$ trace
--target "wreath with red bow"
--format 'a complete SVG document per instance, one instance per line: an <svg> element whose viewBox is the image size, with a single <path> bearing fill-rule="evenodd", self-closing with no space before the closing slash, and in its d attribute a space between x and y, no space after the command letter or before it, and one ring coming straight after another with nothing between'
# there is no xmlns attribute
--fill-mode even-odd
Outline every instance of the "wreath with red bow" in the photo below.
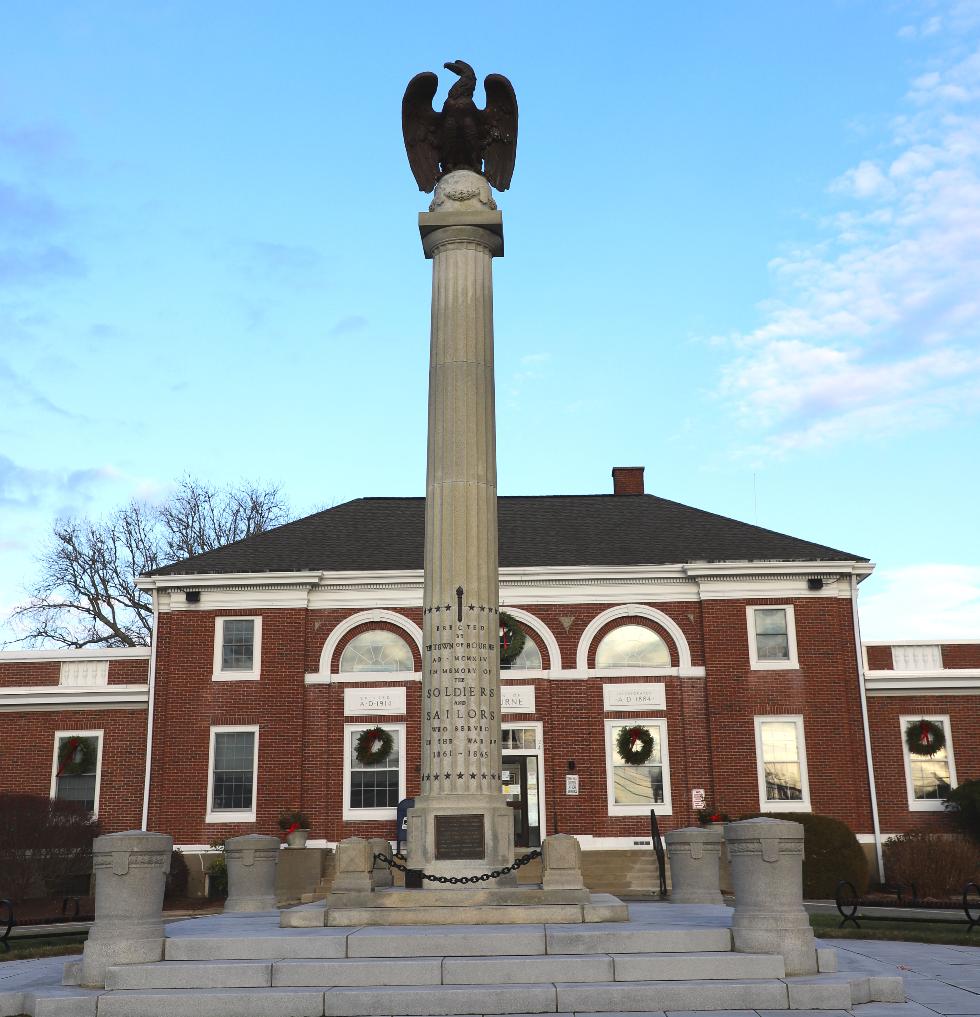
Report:
<svg viewBox="0 0 980 1017"><path fill-rule="evenodd" d="M635 726L620 729L616 742L617 751L621 758L629 765L641 765L647 762L652 753L654 745L653 737L645 727Z"/></svg>
<svg viewBox="0 0 980 1017"><path fill-rule="evenodd" d="M62 740L59 746L57 770L57 776L70 775L81 775L94 773L96 769L96 754L95 739L89 737L71 736Z"/></svg>
<svg viewBox="0 0 980 1017"><path fill-rule="evenodd" d="M362 731L355 740L354 748L356 759L363 765L376 765L386 760L393 750L394 740L392 734L379 726Z"/></svg>
<svg viewBox="0 0 980 1017"><path fill-rule="evenodd" d="M932 756L944 748L946 741L944 729L941 725L925 719L908 723L905 735L907 747L912 755L923 756Z"/></svg>
<svg viewBox="0 0 980 1017"><path fill-rule="evenodd" d="M500 625L500 634L499 651L501 664L510 664L519 657L525 645L526 634L518 625L514 618L507 613L501 612L499 617Z"/></svg>

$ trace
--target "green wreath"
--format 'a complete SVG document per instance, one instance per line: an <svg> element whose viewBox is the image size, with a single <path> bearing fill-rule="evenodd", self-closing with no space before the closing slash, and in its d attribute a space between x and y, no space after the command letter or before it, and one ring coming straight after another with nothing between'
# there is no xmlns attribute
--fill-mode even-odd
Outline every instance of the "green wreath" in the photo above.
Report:
<svg viewBox="0 0 980 1017"><path fill-rule="evenodd" d="M387 731L379 726L361 732L355 741L354 749L357 761L363 765L376 765L384 761L391 754L394 744L393 736Z"/></svg>
<svg viewBox="0 0 980 1017"><path fill-rule="evenodd" d="M641 765L647 762L652 753L654 745L653 737L645 727L635 726L621 728L616 740L617 751L622 759L629 765Z"/></svg>
<svg viewBox="0 0 980 1017"><path fill-rule="evenodd" d="M906 744L911 754L919 756L933 756L944 748L946 741L944 729L941 725L925 719L907 723L905 735Z"/></svg>
<svg viewBox="0 0 980 1017"><path fill-rule="evenodd" d="M501 664L510 664L519 657L525 646L526 635L514 618L505 612L501 612L499 616L500 630L499 652Z"/></svg>
<svg viewBox="0 0 980 1017"><path fill-rule="evenodd" d="M95 773L97 766L95 739L89 737L71 736L62 739L59 747L57 776L70 775L81 775Z"/></svg>

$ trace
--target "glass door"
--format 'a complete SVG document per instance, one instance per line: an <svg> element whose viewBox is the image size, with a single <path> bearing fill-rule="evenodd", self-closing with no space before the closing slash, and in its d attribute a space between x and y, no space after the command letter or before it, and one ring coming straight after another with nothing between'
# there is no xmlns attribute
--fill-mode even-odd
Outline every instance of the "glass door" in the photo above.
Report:
<svg viewBox="0 0 980 1017"><path fill-rule="evenodd" d="M523 756L503 756L502 761L501 781L503 794L508 805L514 812L515 847L527 848L531 846L531 834L528 811L528 777L527 758Z"/></svg>

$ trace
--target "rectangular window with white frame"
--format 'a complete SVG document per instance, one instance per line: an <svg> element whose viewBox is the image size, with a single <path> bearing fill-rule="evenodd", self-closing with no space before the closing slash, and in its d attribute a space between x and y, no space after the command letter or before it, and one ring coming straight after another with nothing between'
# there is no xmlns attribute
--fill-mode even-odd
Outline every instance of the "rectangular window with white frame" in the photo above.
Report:
<svg viewBox="0 0 980 1017"><path fill-rule="evenodd" d="M750 663L751 669L795 669L799 667L797 650L794 609L792 605L758 607L752 606L746 607Z"/></svg>
<svg viewBox="0 0 980 1017"><path fill-rule="evenodd" d="M658 815L672 815L667 728L666 719L648 718L649 719L605 720L606 767L608 811L609 815L647 816L652 808ZM642 762L629 762L621 751L622 739L629 741L626 750L645 757Z"/></svg>
<svg viewBox="0 0 980 1017"><path fill-rule="evenodd" d="M398 802L406 797L406 780L404 756L406 724L383 724L383 729L392 737L392 747L387 756L375 763L362 762L357 759L356 745L360 735L379 726L370 724L346 724L344 730L344 790L343 819L348 820L380 820L395 819Z"/></svg>
<svg viewBox="0 0 980 1017"><path fill-rule="evenodd" d="M953 752L951 723L948 715L917 715L900 717L900 723L909 811L944 811L946 798L950 790L957 782Z"/></svg>
<svg viewBox="0 0 980 1017"><path fill-rule="evenodd" d="M256 816L259 726L216 726L211 728L210 737L207 823L255 822Z"/></svg>
<svg viewBox="0 0 980 1017"><path fill-rule="evenodd" d="M213 681L258 680L260 676L262 617L219 617L215 619L215 635Z"/></svg>
<svg viewBox="0 0 980 1017"><path fill-rule="evenodd" d="M756 716L755 721L755 733L760 809L765 812L780 811L807 812L811 811L803 720L802 716Z"/></svg>
<svg viewBox="0 0 980 1017"><path fill-rule="evenodd" d="M85 730L81 731L60 731L55 733L50 795L52 799L77 802L94 815L98 814L101 773L103 730Z"/></svg>

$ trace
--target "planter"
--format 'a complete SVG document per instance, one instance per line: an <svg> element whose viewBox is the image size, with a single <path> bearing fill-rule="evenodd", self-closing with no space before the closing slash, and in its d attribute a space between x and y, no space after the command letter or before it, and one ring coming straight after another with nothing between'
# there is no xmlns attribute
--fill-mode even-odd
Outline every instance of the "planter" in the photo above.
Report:
<svg viewBox="0 0 980 1017"><path fill-rule="evenodd" d="M286 843L289 848L305 848L309 834L309 830L305 829L300 829L287 834L286 837Z"/></svg>

